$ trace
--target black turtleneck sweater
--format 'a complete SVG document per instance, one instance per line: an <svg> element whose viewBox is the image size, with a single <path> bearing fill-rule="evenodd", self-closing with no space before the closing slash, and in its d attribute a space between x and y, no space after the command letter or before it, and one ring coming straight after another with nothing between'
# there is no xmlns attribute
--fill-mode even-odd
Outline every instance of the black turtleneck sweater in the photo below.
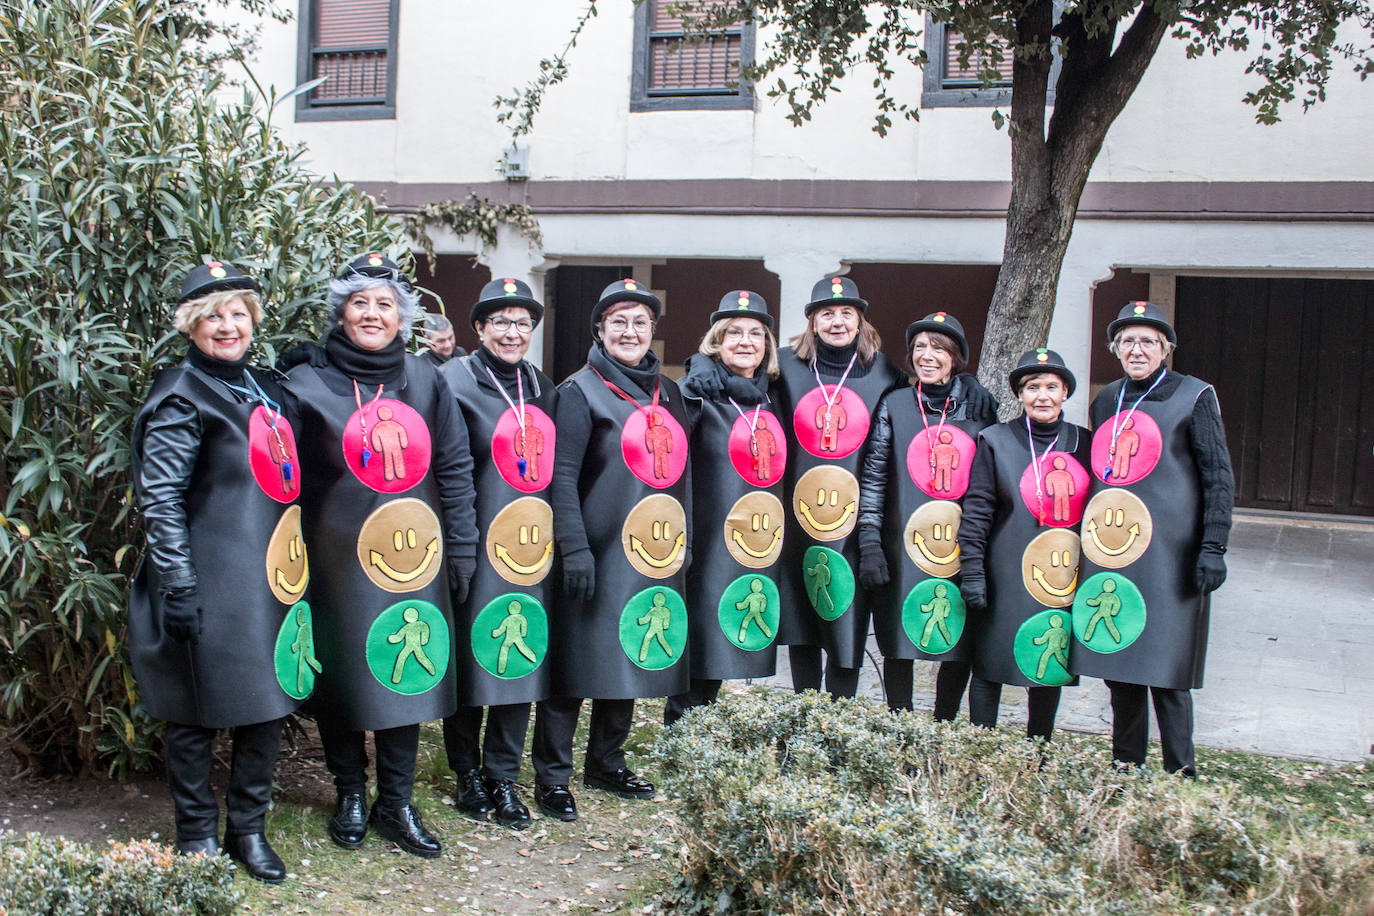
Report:
<svg viewBox="0 0 1374 916"><path fill-rule="evenodd" d="M1198 471L1202 506L1202 549L1224 554L1228 543L1233 511L1235 483L1218 401L1214 389L1208 388L1195 402L1188 427L1189 447ZM1163 366L1142 380L1125 379L1123 402L1129 406L1149 390L1144 400L1150 402L1164 401L1173 396L1186 376L1170 370L1156 386L1155 383L1167 369ZM1100 397L1090 406L1090 421L1094 430L1116 413L1116 402Z"/></svg>
<svg viewBox="0 0 1374 916"><path fill-rule="evenodd" d="M843 376L857 350L857 338L847 346L838 348L831 346L818 338L816 340L816 353L815 366L822 379L833 382ZM869 373L875 361L871 360L865 365L861 359L854 359L852 369L849 370L849 378L862 378Z"/></svg>

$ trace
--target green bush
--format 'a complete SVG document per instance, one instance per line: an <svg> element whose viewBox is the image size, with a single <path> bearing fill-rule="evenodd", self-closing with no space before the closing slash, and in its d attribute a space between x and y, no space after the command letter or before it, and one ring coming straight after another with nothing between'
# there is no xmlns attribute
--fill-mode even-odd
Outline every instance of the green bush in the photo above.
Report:
<svg viewBox="0 0 1374 916"><path fill-rule="evenodd" d="M1234 783L1115 772L1104 740L1063 734L1046 746L1008 732L934 721L921 714L894 715L871 704L755 689L694 712L663 733L656 747L667 790L679 797L676 826L682 841L683 873L667 908L683 913L831 913L980 914L1119 914L1160 913L1345 914L1374 893L1374 820L1368 811L1339 822L1243 793Z"/></svg>
<svg viewBox="0 0 1374 916"><path fill-rule="evenodd" d="M34 833L22 837L0 830L0 914L32 916L216 916L233 912L240 896L232 888L233 867L225 857L187 857L175 855L169 848L144 841L110 845L102 851L60 838L50 839Z"/></svg>
<svg viewBox="0 0 1374 916"><path fill-rule="evenodd" d="M169 329L182 275L208 257L228 258L262 279L268 295L267 316L255 342L256 358L269 362L283 338L313 334L322 326L322 286L346 253L395 247L402 232L347 185L336 187L303 166L303 150L282 144L269 121L274 100L240 89L238 102L215 101L232 92L207 49L217 32L194 14L201 4L155 0L0 0L0 359L0 660L0 691L5 743L33 772L146 766L157 751L157 727L140 709L124 645L127 584L140 558L142 538L130 494L128 439L132 417L156 368L177 358L185 347ZM194 39L183 36L194 19Z"/></svg>

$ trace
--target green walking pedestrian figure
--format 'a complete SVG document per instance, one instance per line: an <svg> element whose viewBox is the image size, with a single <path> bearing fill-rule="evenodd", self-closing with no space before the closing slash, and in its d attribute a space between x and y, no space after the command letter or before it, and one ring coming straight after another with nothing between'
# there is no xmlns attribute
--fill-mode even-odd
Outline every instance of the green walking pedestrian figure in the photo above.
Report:
<svg viewBox="0 0 1374 916"><path fill-rule="evenodd" d="M832 574L828 564L828 555L821 551L817 556L817 561L815 565L804 569L810 584L812 603L820 612L822 599L827 606L825 613L834 613L835 605L830 593L830 587Z"/></svg>
<svg viewBox="0 0 1374 916"><path fill-rule="evenodd" d="M1044 679L1049 662L1053 657L1067 673L1068 668L1067 650L1070 642L1069 633L1063 628L1063 618L1061 614L1053 614L1049 621L1049 628L1033 640L1034 645L1045 645L1046 647L1040 658L1035 679L1039 681Z"/></svg>
<svg viewBox="0 0 1374 916"><path fill-rule="evenodd" d="M768 598L763 592L763 581L759 578L753 578L750 583L750 594L735 604L736 610L747 610L739 628L738 643L744 643L750 623L756 624L766 638L770 639L774 636L763 616L768 606Z"/></svg>
<svg viewBox="0 0 1374 916"><path fill-rule="evenodd" d="M638 618L637 623L648 628L643 638L639 654L639 662L645 662L652 642L656 639L668 657L672 658L674 654L664 635L671 622L671 610L666 604L666 597L663 592L656 592L652 599L652 606L642 617Z"/></svg>
<svg viewBox="0 0 1374 916"><path fill-rule="evenodd" d="M407 607L403 613L404 624L394 633L387 636L388 644L403 644L397 656L391 679L393 684L400 684L406 662L412 655L419 665L431 675L436 674L436 669L423 648L431 639L431 630L428 624L419 620L419 611L413 607Z"/></svg>
<svg viewBox="0 0 1374 916"><path fill-rule="evenodd" d="M505 675L508 663L510 650L513 646L519 653L532 663L537 664L538 660L534 652L524 641L528 633L528 621L522 612L522 606L518 600L512 600L508 605L507 611L508 615L491 633L492 639L503 639L503 645L499 648L497 670L499 675Z"/></svg>
<svg viewBox="0 0 1374 916"><path fill-rule="evenodd" d="M946 620L952 611L952 605L947 596L947 588L945 584L941 583L935 586L932 600L928 603L920 606L920 613L931 615L923 630L920 646L924 649L928 647L934 628L938 628L947 645L953 644L953 640L946 624Z"/></svg>
<svg viewBox="0 0 1374 916"><path fill-rule="evenodd" d="M1094 598L1084 601L1087 606L1097 608L1086 624L1084 635L1084 642L1091 640L1098 623L1102 623L1114 642L1119 644L1122 639L1121 635L1113 620L1120 612L1122 607L1121 598L1115 594L1116 582L1111 578L1106 578L1102 584L1102 591Z"/></svg>
<svg viewBox="0 0 1374 916"><path fill-rule="evenodd" d="M322 668L314 653L313 646L313 629L307 608L302 606L297 608L295 618L298 628L297 636L290 646L290 650L297 660L296 688L298 694L305 694L305 674L307 667L317 674L322 673Z"/></svg>

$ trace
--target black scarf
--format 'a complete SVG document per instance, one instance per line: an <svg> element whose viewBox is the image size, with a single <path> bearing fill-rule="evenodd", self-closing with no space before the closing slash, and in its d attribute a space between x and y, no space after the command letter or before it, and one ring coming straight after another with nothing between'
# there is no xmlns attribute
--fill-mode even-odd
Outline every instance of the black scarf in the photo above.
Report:
<svg viewBox="0 0 1374 916"><path fill-rule="evenodd" d="M659 381L661 367L659 359L651 349L639 363L632 367L623 364L609 355L600 341L593 344L588 353L587 362L606 380L620 387L632 396L638 395L647 400L651 399Z"/></svg>
<svg viewBox="0 0 1374 916"><path fill-rule="evenodd" d="M1036 444L1042 446L1047 446L1059 436L1064 425L1062 413L1055 420L1048 423L1042 423L1030 418L1031 437ZM1071 451L1062 440L1058 445L1062 450ZM1023 412L1020 423L1023 427L1027 418Z"/></svg>
<svg viewBox="0 0 1374 916"><path fill-rule="evenodd" d="M405 345L398 334L388 345L376 350L363 349L354 344L340 328L329 334L325 342L325 350L331 364L341 372L355 381L369 385L394 384L405 376Z"/></svg>
<svg viewBox="0 0 1374 916"><path fill-rule="evenodd" d="M742 405L755 405L766 401L769 381L765 367L760 364L752 377L738 376L718 360L712 360L714 370L720 379L726 395Z"/></svg>
<svg viewBox="0 0 1374 916"><path fill-rule="evenodd" d="M240 359L233 361L222 360L206 354L193 344L189 347L186 358L189 363L197 369L214 378L230 382L241 382L248 365L248 355L247 351Z"/></svg>
<svg viewBox="0 0 1374 916"><path fill-rule="evenodd" d="M1145 399L1149 401L1160 401L1167 400L1175 391L1184 378L1180 373L1172 371L1150 391L1151 387L1167 369L1162 364L1157 370L1141 380L1136 380L1126 376L1124 380L1124 398L1132 400L1140 397L1148 391L1149 395Z"/></svg>
<svg viewBox="0 0 1374 916"><path fill-rule="evenodd" d="M918 383L917 389L924 402L922 406L926 413L939 413L944 409L946 400L951 398L950 409L954 410L958 405L958 401L962 392L957 377L952 377L944 383L930 384Z"/></svg>

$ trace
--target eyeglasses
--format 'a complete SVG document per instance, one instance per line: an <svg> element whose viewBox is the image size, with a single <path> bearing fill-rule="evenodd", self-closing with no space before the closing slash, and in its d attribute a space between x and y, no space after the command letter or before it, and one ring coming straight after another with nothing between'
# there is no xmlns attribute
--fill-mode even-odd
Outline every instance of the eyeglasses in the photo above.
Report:
<svg viewBox="0 0 1374 916"><path fill-rule="evenodd" d="M1115 343L1118 353L1127 353L1138 348L1142 353L1149 354L1162 347L1163 342L1159 337L1137 338L1121 338Z"/></svg>
<svg viewBox="0 0 1374 916"><path fill-rule="evenodd" d="M603 322L605 329L612 334L623 334L628 330L632 330L636 335L641 337L651 332L654 326L652 321L642 317L629 321L622 317L614 317Z"/></svg>
<svg viewBox="0 0 1374 916"><path fill-rule="evenodd" d="M505 316L494 316L487 319L487 323L493 330L499 333L505 333L513 326L520 335L527 335L531 333L534 327L534 322L528 318L511 319Z"/></svg>
<svg viewBox="0 0 1374 916"><path fill-rule="evenodd" d="M724 339L729 341L736 342L746 338L755 343L764 343L766 340L766 332L761 328L755 328L746 330L738 327L730 327L725 330L724 335Z"/></svg>

